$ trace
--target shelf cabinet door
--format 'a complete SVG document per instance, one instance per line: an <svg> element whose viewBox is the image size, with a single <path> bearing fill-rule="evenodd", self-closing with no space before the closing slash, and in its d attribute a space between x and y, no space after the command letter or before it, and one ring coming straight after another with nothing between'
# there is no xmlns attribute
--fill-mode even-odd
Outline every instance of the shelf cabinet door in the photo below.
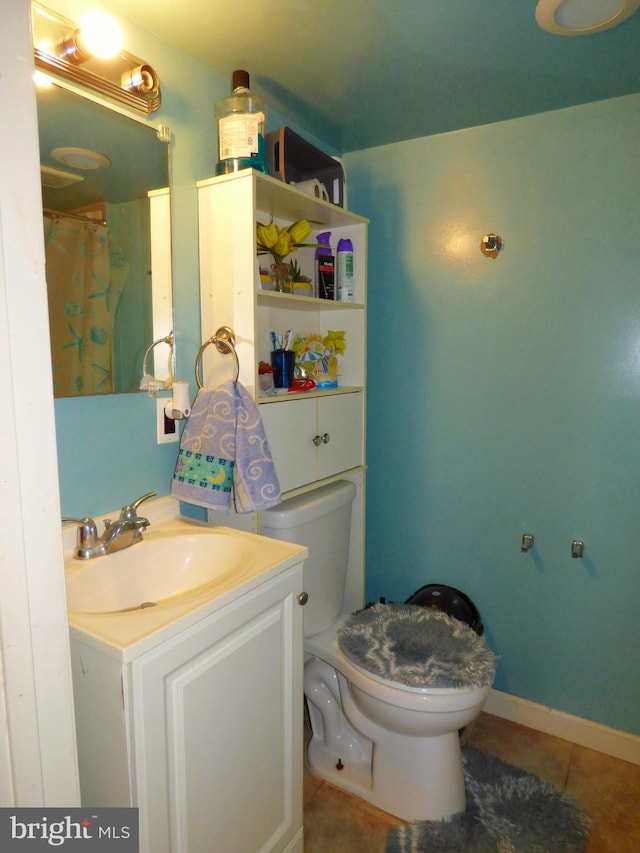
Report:
<svg viewBox="0 0 640 853"><path fill-rule="evenodd" d="M321 436L322 442L318 448L317 459L317 479L328 477L345 470L363 465L363 393L352 393L318 399L317 434ZM322 439L328 437L327 443Z"/></svg>
<svg viewBox="0 0 640 853"><path fill-rule="evenodd" d="M300 486L313 482L316 478L316 449L311 440L316 433L317 407L315 398L277 403L261 404L260 411L281 490L284 493Z"/></svg>
<svg viewBox="0 0 640 853"><path fill-rule="evenodd" d="M281 489L283 493L363 464L363 393L351 393L260 405L261 414Z"/></svg>

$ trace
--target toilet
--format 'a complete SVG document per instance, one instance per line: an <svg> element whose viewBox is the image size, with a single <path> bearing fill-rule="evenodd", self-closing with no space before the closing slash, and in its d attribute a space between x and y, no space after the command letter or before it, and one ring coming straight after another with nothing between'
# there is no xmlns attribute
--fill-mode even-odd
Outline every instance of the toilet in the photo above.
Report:
<svg viewBox="0 0 640 853"><path fill-rule="evenodd" d="M262 535L307 546L309 553L303 572L308 601L304 609L304 690L312 731L307 750L307 763L314 774L404 820L438 820L465 810L466 802L460 747L459 730L470 724L480 712L493 682L496 662L485 641L468 626L449 615L416 605L377 605L353 615L342 611L347 574L351 511L356 486L345 479L288 500L261 514ZM430 638L444 632L447 644L470 643L481 661L482 679L453 686L414 685L423 678L420 659L412 665L411 683L403 683L404 669L393 665L391 673L384 671L384 657L371 667L369 647L384 649L386 639L375 632L418 632Z"/></svg>

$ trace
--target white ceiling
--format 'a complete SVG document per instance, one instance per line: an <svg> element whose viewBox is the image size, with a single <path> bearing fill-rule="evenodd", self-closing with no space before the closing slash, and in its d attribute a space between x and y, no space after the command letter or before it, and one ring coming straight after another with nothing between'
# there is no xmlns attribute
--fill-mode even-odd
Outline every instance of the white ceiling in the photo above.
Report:
<svg viewBox="0 0 640 853"><path fill-rule="evenodd" d="M112 9L180 48L230 81L232 69L245 68L251 73L251 87L264 101L342 152L473 126L640 91L640 11L615 28L582 37L553 35L540 29L535 22L536 0L242 0L106 0Z"/></svg>

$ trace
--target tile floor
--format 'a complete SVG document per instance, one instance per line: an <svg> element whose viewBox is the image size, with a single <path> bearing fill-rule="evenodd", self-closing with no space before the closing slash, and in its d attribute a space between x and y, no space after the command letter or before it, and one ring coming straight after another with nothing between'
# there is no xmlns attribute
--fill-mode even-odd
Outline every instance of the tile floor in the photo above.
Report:
<svg viewBox="0 0 640 853"><path fill-rule="evenodd" d="M465 734L464 739L475 746L552 783L575 799L593 820L593 826L586 853L640 853L640 767L502 719L484 712ZM304 788L305 853L384 853L386 837L389 829L400 821L393 817L319 779L306 770Z"/></svg>

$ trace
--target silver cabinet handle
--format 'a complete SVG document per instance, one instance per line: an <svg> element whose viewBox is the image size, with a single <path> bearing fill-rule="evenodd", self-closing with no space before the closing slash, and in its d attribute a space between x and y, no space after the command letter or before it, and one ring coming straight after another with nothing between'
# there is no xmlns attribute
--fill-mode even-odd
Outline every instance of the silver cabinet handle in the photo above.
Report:
<svg viewBox="0 0 640 853"><path fill-rule="evenodd" d="M321 437L321 439L322 443L327 444L328 444L330 440L330 436L328 433L324 433Z"/></svg>
<svg viewBox="0 0 640 853"><path fill-rule="evenodd" d="M322 437L319 435L315 435L312 440L314 445L317 447L322 443Z"/></svg>
<svg viewBox="0 0 640 853"><path fill-rule="evenodd" d="M300 606L305 606L308 601L308 594L305 590L297 595L297 600Z"/></svg>

